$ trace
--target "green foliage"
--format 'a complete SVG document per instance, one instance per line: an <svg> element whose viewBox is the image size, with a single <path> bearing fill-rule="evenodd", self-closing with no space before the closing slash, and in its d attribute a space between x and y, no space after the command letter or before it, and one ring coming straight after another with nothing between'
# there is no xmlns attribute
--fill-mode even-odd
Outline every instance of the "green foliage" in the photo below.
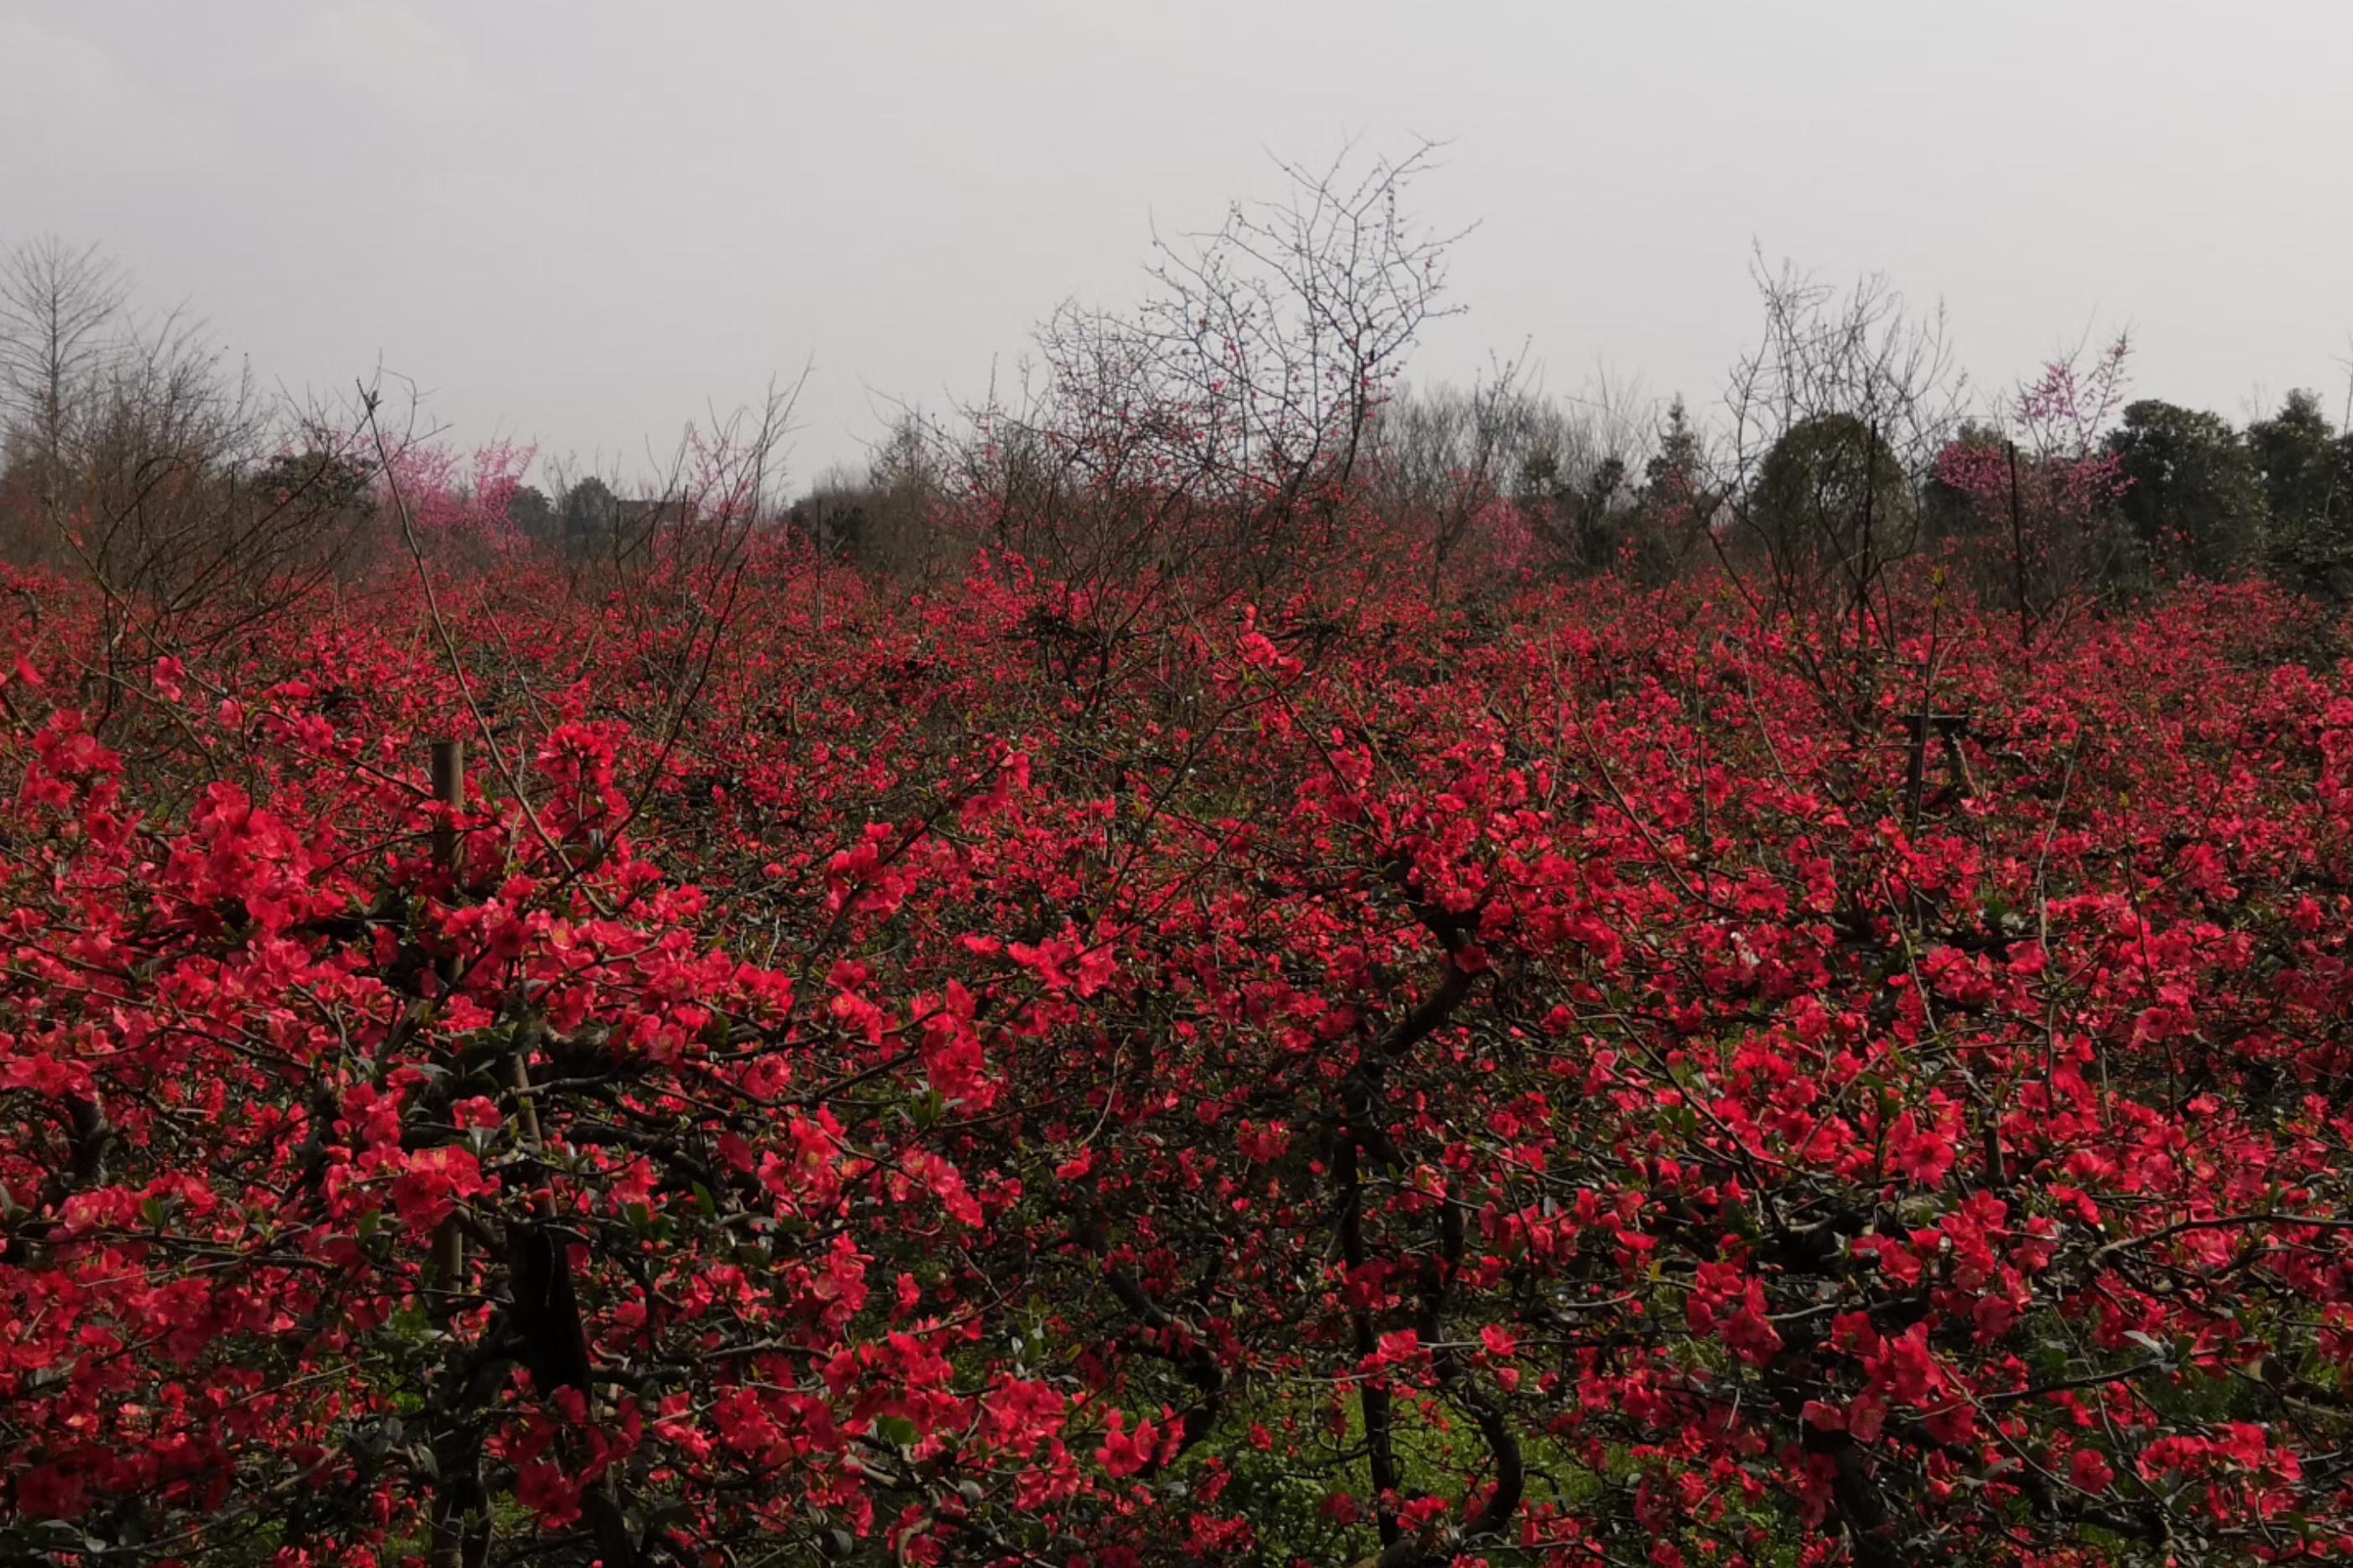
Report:
<svg viewBox="0 0 2353 1568"><path fill-rule="evenodd" d="M1750 503L1755 525L1777 560L1790 563L1897 558L1907 551L1917 515L1909 481L1894 448L1877 429L1852 415L1829 413L1799 421L1777 441L1762 465Z"/></svg>
<svg viewBox="0 0 2353 1568"><path fill-rule="evenodd" d="M558 521L555 507L547 495L535 487L527 485L517 488L508 502L507 517L525 537L540 542L553 542L556 536Z"/></svg>
<svg viewBox="0 0 2353 1568"><path fill-rule="evenodd" d="M623 520L622 501L604 480L591 475L568 487L558 507L562 540L566 549L576 554L592 553L608 547L618 538Z"/></svg>
<svg viewBox="0 0 2353 1568"><path fill-rule="evenodd" d="M280 455L261 465L254 473L252 486L265 506L301 507L309 511L362 513L371 510L370 488L374 476L373 466L343 454L308 450Z"/></svg>
<svg viewBox="0 0 2353 1568"><path fill-rule="evenodd" d="M2159 560L2204 577L2221 577L2252 568L2262 560L2267 516L2263 478L2244 439L2221 416L2155 400L2129 404L2110 442L2128 483L2121 509L2144 545Z"/></svg>
<svg viewBox="0 0 2353 1568"><path fill-rule="evenodd" d="M2316 393L2292 391L2275 416L2249 425L2244 439L2263 483L2270 523L2267 559L2271 570L2283 583L2306 592L2339 599L2353 592L2353 436L2341 435L2323 411Z"/></svg>

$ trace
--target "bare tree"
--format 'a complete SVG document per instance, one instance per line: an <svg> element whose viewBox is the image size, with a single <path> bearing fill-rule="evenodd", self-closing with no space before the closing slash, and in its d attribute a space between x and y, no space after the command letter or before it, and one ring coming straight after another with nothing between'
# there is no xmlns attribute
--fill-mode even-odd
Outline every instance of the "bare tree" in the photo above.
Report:
<svg viewBox="0 0 2353 1568"><path fill-rule="evenodd" d="M1729 472L1724 476L1726 525L1715 535L1741 580L1776 615L1799 619L1831 639L1894 647L1897 637L1886 571L1918 545L1918 492L1958 420L1964 383L1953 363L1941 313L1915 317L1883 279L1868 278L1845 293L1787 268L1768 271L1760 259L1755 272L1767 314L1764 342L1736 364L1727 391Z"/></svg>
<svg viewBox="0 0 2353 1568"><path fill-rule="evenodd" d="M84 410L91 393L123 354L128 282L121 268L95 247L78 251L53 236L23 242L0 261L0 436L9 468L24 470L43 521L54 530L63 507L62 468L72 425Z"/></svg>
<svg viewBox="0 0 2353 1568"><path fill-rule="evenodd" d="M1443 594L1449 567L1459 561L1480 522L1509 505L1517 516L1520 481L1539 447L1562 426L1556 412L1525 383L1522 361L1499 361L1466 388L1445 384L1399 395L1383 410L1376 426L1369 487L1389 529L1414 540L1423 552L1432 598Z"/></svg>
<svg viewBox="0 0 2353 1568"><path fill-rule="evenodd" d="M299 608L329 582L361 540L368 515L366 459L351 420L336 409L299 407L259 394L248 374L194 323L175 316L130 334L85 396L57 463L63 551L100 591L106 626L103 676L164 653L201 658L250 634L261 622Z"/></svg>
<svg viewBox="0 0 2353 1568"><path fill-rule="evenodd" d="M1155 241L1151 289L1127 311L1064 305L1036 331L1037 355L1007 392L969 409L947 464L996 542L1071 577L1115 578L1152 571L1239 587L1260 586L1329 555L1380 409L1424 326L1441 314L1449 235L1436 233L1410 216L1405 198L1436 152L1426 142L1400 160L1361 161L1347 150L1321 169L1279 162L1288 195L1271 202L1235 205L1216 231Z"/></svg>
<svg viewBox="0 0 2353 1568"><path fill-rule="evenodd" d="M21 245L0 262L0 430L9 468L8 509L19 530L8 542L20 558L79 571L98 590L104 633L89 679L100 722L111 714L121 668L169 653L199 658L298 603L328 580L364 521L365 480L348 421L263 395L197 322L177 312L143 320L133 315L124 272L101 253L46 237Z"/></svg>

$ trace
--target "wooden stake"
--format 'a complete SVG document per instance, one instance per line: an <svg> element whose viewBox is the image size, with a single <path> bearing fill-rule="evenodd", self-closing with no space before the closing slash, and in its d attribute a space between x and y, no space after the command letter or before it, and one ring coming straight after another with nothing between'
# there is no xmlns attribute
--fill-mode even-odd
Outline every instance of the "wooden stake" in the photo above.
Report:
<svg viewBox="0 0 2353 1568"><path fill-rule="evenodd" d="M465 1264L465 1238L452 1217L444 1222L435 1238L434 1256L438 1287L443 1297L437 1315L444 1321L454 1314L456 1296L461 1288ZM464 796L464 755L461 739L435 740L430 746L430 775L435 799L453 812L462 806ZM457 873L459 846L455 822L445 817L433 829L434 859L454 880Z"/></svg>
<svg viewBox="0 0 2353 1568"><path fill-rule="evenodd" d="M435 799L453 812L462 809L464 802L464 744L460 739L433 741L430 752L431 780ZM436 861L454 878L458 875L459 841L454 822L443 821L436 825L433 840Z"/></svg>

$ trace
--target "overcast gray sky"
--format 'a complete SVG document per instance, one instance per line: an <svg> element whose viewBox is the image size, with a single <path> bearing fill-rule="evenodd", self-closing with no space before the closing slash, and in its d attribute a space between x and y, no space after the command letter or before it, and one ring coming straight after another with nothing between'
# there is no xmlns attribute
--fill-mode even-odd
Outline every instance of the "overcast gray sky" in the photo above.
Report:
<svg viewBox="0 0 2353 1568"><path fill-rule="evenodd" d="M186 300L266 378L300 388L340 386L377 363L417 380L457 437L535 437L546 451L631 459L711 401L733 405L813 360L796 467L853 456L877 427L878 394L933 402L976 390L1061 297L1115 304L1138 291L1151 230L1210 226L1229 196L1275 192L1268 152L1321 160L1351 135L1376 151L1446 139L1445 167L1419 188L1435 222L1481 224L1455 253L1453 296L1470 310L1430 335L1416 378L1460 377L1526 341L1557 390L1603 372L1707 403L1755 325L1751 243L1833 276L1883 270L1915 301L1942 301L1976 381L2000 384L2094 331L2134 330L2137 391L2231 413L2303 384L2343 386L2353 300L2353 0L1551 0L1547 3L1229 0L740 0L651 4L398 0L0 0L0 244L43 232L103 244L134 269L150 300Z"/></svg>

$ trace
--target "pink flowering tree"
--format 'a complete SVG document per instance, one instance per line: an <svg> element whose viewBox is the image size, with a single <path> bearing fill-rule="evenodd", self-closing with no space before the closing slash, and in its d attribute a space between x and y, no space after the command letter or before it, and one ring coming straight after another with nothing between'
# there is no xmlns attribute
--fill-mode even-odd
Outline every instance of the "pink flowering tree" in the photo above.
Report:
<svg viewBox="0 0 2353 1568"><path fill-rule="evenodd" d="M1949 443L1935 460L1935 479L1960 500L1982 537L2004 539L2020 645L2031 645L2039 626L2066 615L2086 588L2115 573L2119 535L2112 526L2113 510L2129 483L2105 436L2122 405L2128 378L2129 339L2122 334L2086 363L2079 353L2048 363L2037 377L2016 390L1994 429L1973 428Z"/></svg>

